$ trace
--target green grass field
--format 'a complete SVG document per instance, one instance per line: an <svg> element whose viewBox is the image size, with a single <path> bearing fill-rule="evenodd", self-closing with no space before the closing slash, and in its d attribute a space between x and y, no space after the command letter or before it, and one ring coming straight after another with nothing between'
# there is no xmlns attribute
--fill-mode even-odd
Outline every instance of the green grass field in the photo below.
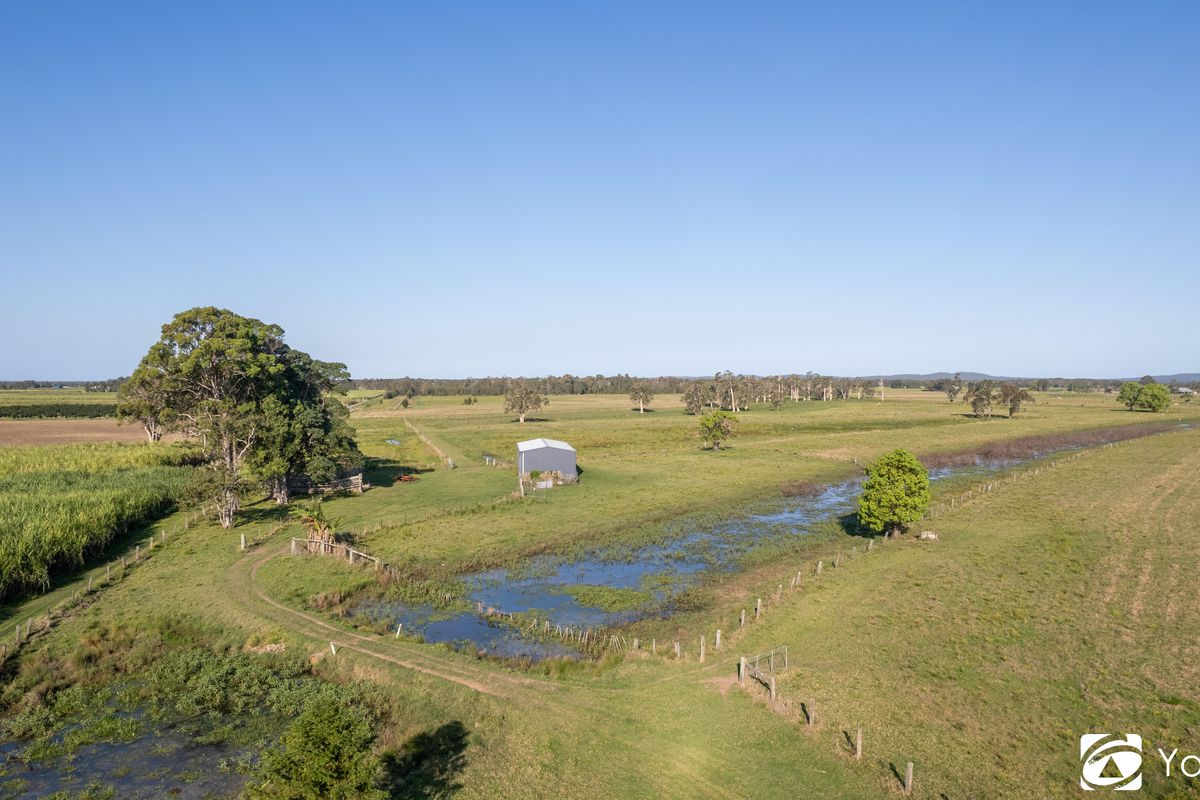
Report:
<svg viewBox="0 0 1200 800"><path fill-rule="evenodd" d="M100 418L115 416L117 398L116 393L104 392L87 392L82 389L14 389L0 391L0 418L28 419L43 418Z"/></svg>
<svg viewBox="0 0 1200 800"><path fill-rule="evenodd" d="M1199 718L1194 643L1200 631L1193 528L1200 519L1200 430L1180 430L1022 467L927 523L942 537L937 542L894 541L864 552L866 540L838 531L806 548L773 551L694 591L686 611L635 629L644 637L687 644L682 661L643 652L577 665L554 663L523 670L446 649L364 631L307 607L315 593L354 589L373 580L370 572L337 561L286 557L286 538L299 532L272 507L252 507L233 533L202 525L183 530L178 514L155 523L173 533L152 559L94 597L4 666L5 703L88 678L79 643L115 626L146 627L161 619L185 619L217 632L224 647L272 642L317 661L322 675L379 682L403 712L380 737L387 748L460 722L468 733L466 749L444 776L455 797L892 797L906 762L915 762L915 797L1078 797L1077 735L1088 730L1140 731L1150 743L1186 746ZM448 578L481 565L514 563L524 555L662 538L682 519L734 516L777 499L785 481L837 481L879 453L901 445L922 454L966 451L996 440L1142 422L1197 420L1198 411L1180 405L1161 415L1125 413L1106 395L1049 395L1014 419L974 420L936 394L888 391L885 401L793 404L777 412L758 407L741 416L739 435L726 452L704 453L674 398L658 398L650 414L631 413L623 397L554 398L539 420L519 426L501 413L498 397L465 407L459 398L418 398L408 412L368 410L354 416L376 489L328 502L329 513L364 536L365 547L416 575ZM575 444L584 471L580 484L514 500L513 466L484 467L485 451L511 461L515 440L549 435ZM792 664L779 678L781 701L771 709L760 686L736 686L736 658L787 644ZM0 637L11 637L12 624L68 596L99 569L5 614ZM720 627L725 647L699 664L694 642ZM737 631L736 614L760 596L767 600L763 618ZM1146 797L1191 788L1147 773ZM979 482L939 483L934 501L963 496ZM853 760L846 735L864 729L865 758ZM804 570L801 587L774 600L775 586ZM405 420L459 465L450 470ZM806 726L799 703L812 702L817 724ZM254 544L248 552L237 551L240 532ZM827 567L818 581L812 568L820 557ZM391 482L407 472L419 481Z"/></svg>

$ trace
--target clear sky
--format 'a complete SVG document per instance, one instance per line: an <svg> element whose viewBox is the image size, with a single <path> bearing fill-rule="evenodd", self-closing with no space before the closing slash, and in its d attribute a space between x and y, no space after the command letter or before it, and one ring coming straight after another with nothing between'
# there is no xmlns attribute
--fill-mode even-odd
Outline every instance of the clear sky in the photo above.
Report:
<svg viewBox="0 0 1200 800"><path fill-rule="evenodd" d="M323 359L345 361L357 377L564 373L709 374L717 370L849 374L973 370L1002 374L1121 376L1200 369L1200 2L1174 3L576 3L123 3L15 2L0 4L0 378L80 379L128 374L172 314L194 305L217 305L282 325L290 343Z"/></svg>

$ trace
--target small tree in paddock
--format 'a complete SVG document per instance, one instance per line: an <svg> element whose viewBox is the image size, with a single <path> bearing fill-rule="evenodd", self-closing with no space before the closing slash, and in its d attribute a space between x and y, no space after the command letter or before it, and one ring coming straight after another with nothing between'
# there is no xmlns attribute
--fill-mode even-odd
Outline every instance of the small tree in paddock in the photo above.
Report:
<svg viewBox="0 0 1200 800"><path fill-rule="evenodd" d="M633 386L630 393L630 401L638 405L639 413L644 413L646 406L652 403L654 395L649 385L644 383L638 383Z"/></svg>
<svg viewBox="0 0 1200 800"><path fill-rule="evenodd" d="M733 426L737 419L733 414L722 410L715 410L701 417L699 422L700 434L705 444L706 448L710 447L715 450L720 450L721 443L734 435Z"/></svg>
<svg viewBox="0 0 1200 800"><path fill-rule="evenodd" d="M976 417L991 417L992 405L996 402L998 393L993 381L983 380L970 385L964 395L964 402L969 403Z"/></svg>
<svg viewBox="0 0 1200 800"><path fill-rule="evenodd" d="M1023 404L1035 402L1034 396L1027 390L1014 384L1008 383L1001 385L999 395L1001 403L1007 407L1009 419L1020 411Z"/></svg>
<svg viewBox="0 0 1200 800"><path fill-rule="evenodd" d="M1155 412L1164 410L1170 406L1171 402L1169 389L1164 384L1155 383L1141 386L1137 401L1137 407L1144 410Z"/></svg>
<svg viewBox="0 0 1200 800"><path fill-rule="evenodd" d="M1117 397L1117 401L1128 408L1131 412L1136 407L1142 386L1136 382L1129 381L1122 384Z"/></svg>
<svg viewBox="0 0 1200 800"><path fill-rule="evenodd" d="M703 386L698 383L693 383L682 393L681 400L685 407L685 413L692 415L697 415L701 413L706 402L708 394Z"/></svg>
<svg viewBox="0 0 1200 800"><path fill-rule="evenodd" d="M528 414L539 410L548 403L548 399L541 393L526 385L517 385L510 387L505 396L505 404L504 409L505 413L517 413L519 423L524 423Z"/></svg>
<svg viewBox="0 0 1200 800"><path fill-rule="evenodd" d="M945 392L950 403L955 402L962 389L960 373L956 373L951 381L948 381L945 385Z"/></svg>
<svg viewBox="0 0 1200 800"><path fill-rule="evenodd" d="M928 509L931 498L928 472L913 454L903 449L898 449L881 457L866 469L867 479L860 498L859 520L862 525L872 531L894 536L921 518Z"/></svg>

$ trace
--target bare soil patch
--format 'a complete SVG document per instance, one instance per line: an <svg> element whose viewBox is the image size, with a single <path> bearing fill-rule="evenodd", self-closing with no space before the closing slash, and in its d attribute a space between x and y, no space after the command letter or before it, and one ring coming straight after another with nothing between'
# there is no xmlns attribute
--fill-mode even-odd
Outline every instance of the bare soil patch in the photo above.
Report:
<svg viewBox="0 0 1200 800"><path fill-rule="evenodd" d="M30 419L26 420L0 420L0 446L65 444L81 442L146 442L146 437L139 425L121 425L114 419Z"/></svg>

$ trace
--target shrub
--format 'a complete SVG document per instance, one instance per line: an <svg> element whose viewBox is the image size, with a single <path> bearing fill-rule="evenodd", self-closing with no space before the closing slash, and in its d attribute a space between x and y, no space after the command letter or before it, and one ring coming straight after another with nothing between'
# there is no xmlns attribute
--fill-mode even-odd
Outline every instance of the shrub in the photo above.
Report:
<svg viewBox="0 0 1200 800"><path fill-rule="evenodd" d="M931 499L929 478L926 469L914 455L906 450L899 449L881 457L866 469L867 477L860 500L859 520L862 525L878 534L884 532L894 535L919 519L928 508Z"/></svg>

